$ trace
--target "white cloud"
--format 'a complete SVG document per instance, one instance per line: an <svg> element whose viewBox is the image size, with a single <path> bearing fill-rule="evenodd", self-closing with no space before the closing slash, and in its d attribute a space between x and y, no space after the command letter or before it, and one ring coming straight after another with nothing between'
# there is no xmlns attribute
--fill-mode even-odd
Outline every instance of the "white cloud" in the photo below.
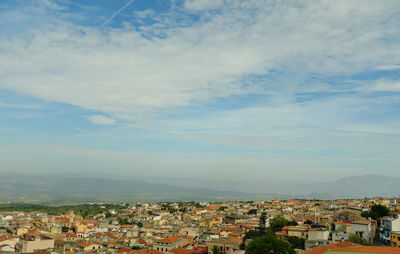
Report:
<svg viewBox="0 0 400 254"><path fill-rule="evenodd" d="M370 85L367 88L368 91L381 92L400 92L400 80L393 80L381 79Z"/></svg>
<svg viewBox="0 0 400 254"><path fill-rule="evenodd" d="M88 117L88 119L89 121L95 124L107 125L111 125L116 123L117 122L113 119L102 115L92 115Z"/></svg>
<svg viewBox="0 0 400 254"><path fill-rule="evenodd" d="M378 70L390 71L393 70L400 70L400 65L398 64L394 64L392 65L378 66L378 67L374 69Z"/></svg>
<svg viewBox="0 0 400 254"><path fill-rule="evenodd" d="M223 6L224 2L223 0L189 0L185 2L185 8L192 11L202 11L206 10L215 9Z"/></svg>
<svg viewBox="0 0 400 254"><path fill-rule="evenodd" d="M262 81L244 85L242 81L249 75L263 75L277 69L285 69L293 78L286 82L294 85L310 73L321 75L349 75L371 68L392 64L397 56L393 53L400 49L398 29L398 24L387 22L400 8L397 1L309 1L283 2L251 0L247 1L227 1L219 14L209 14L206 19L181 27L177 24L172 26L167 19L161 19L164 23L145 27L147 32L164 33L166 38L147 38L135 29L128 26L124 28L110 28L108 32L102 32L98 28L79 26L65 21L57 22L7 38L0 37L0 88L14 91L50 101L61 102L106 113L116 118L135 119L151 118L155 114L166 112L182 106L192 106L218 98L261 91L277 84ZM185 5L200 9L209 5L210 1L187 1Z"/></svg>

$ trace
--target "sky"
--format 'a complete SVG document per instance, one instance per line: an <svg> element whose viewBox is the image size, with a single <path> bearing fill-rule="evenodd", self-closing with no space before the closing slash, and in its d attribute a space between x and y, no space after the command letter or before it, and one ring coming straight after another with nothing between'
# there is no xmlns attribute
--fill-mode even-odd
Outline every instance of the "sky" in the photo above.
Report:
<svg viewBox="0 0 400 254"><path fill-rule="evenodd" d="M236 180L327 181L345 176L375 174L400 176L400 6L398 0L337 0L333 1L225 0L1 0L0 6L0 171L39 173L106 173L136 176L192 177Z"/></svg>

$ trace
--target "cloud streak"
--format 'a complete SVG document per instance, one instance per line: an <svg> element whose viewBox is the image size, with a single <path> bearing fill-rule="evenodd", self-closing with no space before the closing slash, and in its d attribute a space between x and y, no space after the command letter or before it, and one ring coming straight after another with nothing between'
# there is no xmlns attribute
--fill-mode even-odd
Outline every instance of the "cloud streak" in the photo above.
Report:
<svg viewBox="0 0 400 254"><path fill-rule="evenodd" d="M129 1L114 13L102 23L100 27L103 27L108 24L118 15L124 10L131 5L134 1L135 0L129 0Z"/></svg>
<svg viewBox="0 0 400 254"><path fill-rule="evenodd" d="M95 124L108 125L112 125L116 123L117 122L113 119L102 115L92 115L88 117L88 119L89 121Z"/></svg>

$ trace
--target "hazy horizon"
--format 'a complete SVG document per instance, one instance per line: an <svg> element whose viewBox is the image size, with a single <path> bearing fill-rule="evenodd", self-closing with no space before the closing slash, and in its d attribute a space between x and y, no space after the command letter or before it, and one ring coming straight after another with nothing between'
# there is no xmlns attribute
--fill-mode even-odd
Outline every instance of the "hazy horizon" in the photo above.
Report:
<svg viewBox="0 0 400 254"><path fill-rule="evenodd" d="M6 0L0 3L0 134L0 171L35 173L64 173L101 174L212 179L237 181L326 182L348 176L381 175L400 177L400 6L398 1L280 1L258 0L236 1L210 0L100 0L95 1L41 0L16 1Z"/></svg>

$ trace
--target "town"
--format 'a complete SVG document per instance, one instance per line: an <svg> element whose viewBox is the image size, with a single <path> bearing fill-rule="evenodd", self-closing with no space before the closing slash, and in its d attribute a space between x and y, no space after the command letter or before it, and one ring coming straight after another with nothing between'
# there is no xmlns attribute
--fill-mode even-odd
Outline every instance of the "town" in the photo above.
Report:
<svg viewBox="0 0 400 254"><path fill-rule="evenodd" d="M335 200L283 200L211 202L173 202L125 204L106 204L98 203L63 206L53 206L4 203L0 205L0 253L106 253L139 254L198 254L267 253L264 244L268 243L279 248L268 253L302 253L306 254L325 253L400 253L400 205L395 198L374 198Z"/></svg>

